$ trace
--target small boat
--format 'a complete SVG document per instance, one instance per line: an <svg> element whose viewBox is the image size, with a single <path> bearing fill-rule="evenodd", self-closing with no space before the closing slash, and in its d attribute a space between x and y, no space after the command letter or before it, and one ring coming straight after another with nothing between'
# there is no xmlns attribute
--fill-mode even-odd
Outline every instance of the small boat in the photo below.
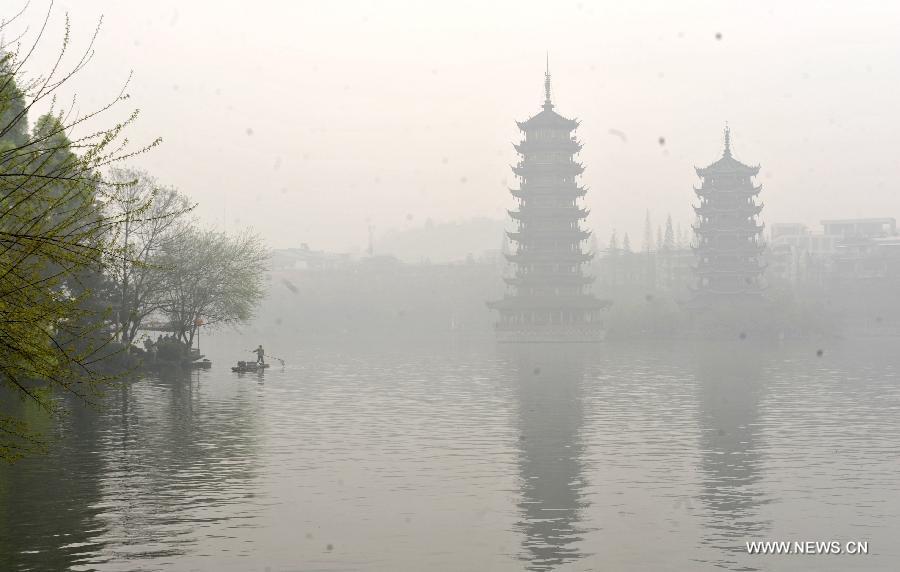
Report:
<svg viewBox="0 0 900 572"><path fill-rule="evenodd" d="M262 371L271 365L266 363L260 364L253 361L238 361L236 366L231 368L233 372L251 372Z"/></svg>

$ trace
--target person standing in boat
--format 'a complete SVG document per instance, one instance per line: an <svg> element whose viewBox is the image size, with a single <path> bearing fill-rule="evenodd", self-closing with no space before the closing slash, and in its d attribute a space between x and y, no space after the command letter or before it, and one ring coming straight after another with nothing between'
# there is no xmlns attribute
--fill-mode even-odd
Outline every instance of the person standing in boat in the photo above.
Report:
<svg viewBox="0 0 900 572"><path fill-rule="evenodd" d="M265 363L264 359L265 353L265 352L262 345L260 344L258 348L255 350L251 350L254 351L252 352L257 354L257 364L261 365Z"/></svg>

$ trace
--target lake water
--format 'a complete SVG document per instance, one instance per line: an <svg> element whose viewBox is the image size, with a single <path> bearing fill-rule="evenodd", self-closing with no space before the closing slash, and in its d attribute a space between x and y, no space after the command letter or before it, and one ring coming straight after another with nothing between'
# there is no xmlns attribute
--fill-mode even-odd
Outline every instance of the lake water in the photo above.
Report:
<svg viewBox="0 0 900 572"><path fill-rule="evenodd" d="M688 342L632 345L498 347L491 343L444 347L267 348L287 361L263 374L232 374L227 367L250 342L224 336L204 341L215 364L212 370L138 380L109 391L102 411L77 407L52 430L57 438L49 454L0 469L0 570L404 571L623 570L900 570L900 354L897 339L763 347L739 340L700 347ZM767 540L868 541L869 555L750 556L746 541Z"/></svg>

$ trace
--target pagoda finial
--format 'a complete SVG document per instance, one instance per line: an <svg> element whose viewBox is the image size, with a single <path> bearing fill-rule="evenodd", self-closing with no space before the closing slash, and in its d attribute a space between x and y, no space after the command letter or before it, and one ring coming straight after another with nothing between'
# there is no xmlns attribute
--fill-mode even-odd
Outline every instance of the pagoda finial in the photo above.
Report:
<svg viewBox="0 0 900 572"><path fill-rule="evenodd" d="M724 151L723 156L727 157L731 157L730 134L730 129L726 120L725 132L724 130L725 143L725 147Z"/></svg>
<svg viewBox="0 0 900 572"><path fill-rule="evenodd" d="M553 105L551 101L551 78L549 70L549 50L546 56L546 66L544 88L545 86L545 101L542 107L546 110L552 109Z"/></svg>

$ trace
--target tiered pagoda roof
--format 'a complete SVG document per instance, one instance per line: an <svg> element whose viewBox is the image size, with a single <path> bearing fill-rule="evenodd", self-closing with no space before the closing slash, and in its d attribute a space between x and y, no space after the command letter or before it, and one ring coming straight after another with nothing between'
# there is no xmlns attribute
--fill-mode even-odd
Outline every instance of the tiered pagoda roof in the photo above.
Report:
<svg viewBox="0 0 900 572"><path fill-rule="evenodd" d="M695 167L696 174L703 178L720 174L737 174L745 176L756 176L760 169L760 165L752 166L746 165L733 157L730 144L730 130L726 127L725 143L725 147L722 158L704 168Z"/></svg>
<svg viewBox="0 0 900 572"><path fill-rule="evenodd" d="M698 279L697 292L699 297L758 294L762 291L761 277L765 267L760 260L764 245L760 237L765 226L756 220L762 209L762 205L755 202L762 186L752 184L752 178L758 174L760 167L747 165L733 158L730 141L730 131L726 126L725 135L725 146L722 158L705 168L695 168L702 181L701 186L694 189L702 204L694 207L698 222L692 226L698 240L695 249L697 264L694 269Z"/></svg>
<svg viewBox="0 0 900 572"><path fill-rule="evenodd" d="M525 211L515 210L507 210L507 212L512 219L525 221L533 219L564 218L570 220L573 215L577 217L577 220L585 219L588 215L590 211L584 208L579 208L573 213L568 206L550 206L548 207L535 207Z"/></svg>
<svg viewBox="0 0 900 572"><path fill-rule="evenodd" d="M584 197L587 192L587 187L580 186L574 183L568 184L533 182L526 187L515 189L509 189L510 193L517 199L522 199L531 196L535 196L551 194L561 197L572 199Z"/></svg>
<svg viewBox="0 0 900 572"><path fill-rule="evenodd" d="M520 187L509 191L518 201L518 208L507 212L518 228L506 234L515 246L514 253L505 255L515 273L504 278L509 290L504 298L488 304L500 312L500 321L497 325L498 334L518 336L522 338L506 341L564 341L560 339L542 339L559 335L567 341L593 341L603 331L599 313L609 303L597 299L586 290L594 279L583 274L582 266L594 256L582 250L582 245L591 233L580 226L589 211L576 203L587 191L575 181L585 168L573 158L583 146L572 134L579 122L566 118L555 111L550 94L550 71L545 74L545 100L540 112L526 121L516 122L525 137L514 147L522 159L512 169L519 179Z"/></svg>
<svg viewBox="0 0 900 572"><path fill-rule="evenodd" d="M564 117L553 110L554 106L550 100L549 91L547 91L547 96L543 105L543 110L525 121L520 122L516 122L520 130L527 131L538 129L558 129L566 132L570 132L576 129L580 123L577 119L569 119Z"/></svg>

